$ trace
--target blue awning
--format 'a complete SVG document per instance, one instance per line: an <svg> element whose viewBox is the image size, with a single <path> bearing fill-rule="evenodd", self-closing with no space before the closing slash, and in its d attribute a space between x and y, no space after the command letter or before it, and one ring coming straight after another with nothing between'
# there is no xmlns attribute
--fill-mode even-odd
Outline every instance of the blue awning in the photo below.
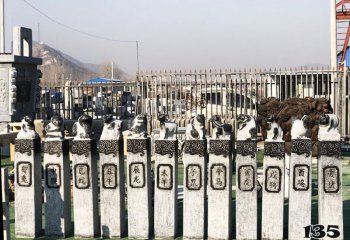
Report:
<svg viewBox="0 0 350 240"><path fill-rule="evenodd" d="M90 84L96 84L111 83L121 83L125 81L123 81L118 79L114 79L100 78L95 78L93 79L92 79L85 81L85 83Z"/></svg>

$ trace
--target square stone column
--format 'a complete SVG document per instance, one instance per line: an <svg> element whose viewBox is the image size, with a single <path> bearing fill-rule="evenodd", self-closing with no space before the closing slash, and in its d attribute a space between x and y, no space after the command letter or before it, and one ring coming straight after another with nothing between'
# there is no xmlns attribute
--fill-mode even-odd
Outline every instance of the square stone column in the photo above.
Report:
<svg viewBox="0 0 350 240"><path fill-rule="evenodd" d="M151 151L150 146L150 138L127 138L127 170L128 188L127 193L128 215L128 237L133 238L148 239L150 236L150 232L152 225L152 209L151 186L151 170L150 155Z"/></svg>
<svg viewBox="0 0 350 240"><path fill-rule="evenodd" d="M2 199L3 223L3 233L2 235L4 240L9 240L10 238L10 226L9 207L9 196L8 173L8 169L6 168L1 168L1 189Z"/></svg>
<svg viewBox="0 0 350 240"><path fill-rule="evenodd" d="M50 237L64 237L70 234L72 225L71 218L71 199L70 176L69 146L69 140L46 140L44 143L44 174L45 182L44 180L45 202L45 236Z"/></svg>
<svg viewBox="0 0 350 240"><path fill-rule="evenodd" d="M103 237L120 237L124 236L126 232L125 205L125 187L124 164L123 141L122 139L118 140L100 140L99 144L100 160L100 201L101 223L101 233Z"/></svg>
<svg viewBox="0 0 350 240"><path fill-rule="evenodd" d="M173 238L176 236L177 226L177 192L178 154L178 140L155 140L155 153L156 157L155 168L155 187L154 218L155 222L154 226L156 238Z"/></svg>
<svg viewBox="0 0 350 240"><path fill-rule="evenodd" d="M183 235L184 239L202 239L205 237L206 207L206 194L207 176L206 178L207 170L207 140L185 140L184 145L183 153L184 175L184 188L183 211Z"/></svg>
<svg viewBox="0 0 350 240"><path fill-rule="evenodd" d="M91 238L96 237L100 235L100 222L98 208L98 191L97 178L96 141L89 139L85 139L81 140L73 140L71 151L72 156L73 186L74 223L74 234L76 238L86 237Z"/></svg>
<svg viewBox="0 0 350 240"><path fill-rule="evenodd" d="M231 228L232 216L232 174L232 141L229 139L209 139L209 167L208 165L209 182L207 191L208 197L208 239L231 239L232 227Z"/></svg>
<svg viewBox="0 0 350 240"><path fill-rule="evenodd" d="M42 175L41 166L41 145L40 138L36 138L34 139L16 139L15 142L15 208L15 223L16 221L15 232L16 238L22 238L20 237L31 238L38 237L42 229L42 192L41 179Z"/></svg>

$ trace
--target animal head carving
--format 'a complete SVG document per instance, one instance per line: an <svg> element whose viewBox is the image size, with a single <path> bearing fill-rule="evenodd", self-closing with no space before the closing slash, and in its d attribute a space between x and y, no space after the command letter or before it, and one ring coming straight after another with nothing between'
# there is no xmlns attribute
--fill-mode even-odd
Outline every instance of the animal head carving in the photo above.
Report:
<svg viewBox="0 0 350 240"><path fill-rule="evenodd" d="M223 138L224 139L231 139L232 135L232 125L230 124L222 123L221 118L219 115L213 115L211 119L208 121L212 122L213 129L212 138L217 139Z"/></svg>
<svg viewBox="0 0 350 240"><path fill-rule="evenodd" d="M64 132L63 120L61 116L57 114L56 114L52 116L50 122L45 128L46 133L46 137L48 140L53 138L57 139L62 139L64 136L63 130Z"/></svg>
<svg viewBox="0 0 350 240"><path fill-rule="evenodd" d="M193 118L186 128L186 139L189 140L200 140L205 139L205 133L206 135L205 126L205 116L202 114L198 114L197 116Z"/></svg>
<svg viewBox="0 0 350 240"><path fill-rule="evenodd" d="M338 129L338 117L334 114L321 114L320 118L319 119L319 125L318 140L321 141L339 141L340 139L340 135Z"/></svg>
<svg viewBox="0 0 350 240"><path fill-rule="evenodd" d="M112 114L108 114L104 116L104 126L101 135L100 139L103 140L117 140L121 139L122 135L121 130L122 132L122 121L120 120L115 119Z"/></svg>
<svg viewBox="0 0 350 240"><path fill-rule="evenodd" d="M177 129L177 124L173 122L168 121L167 117L168 116L164 114L160 114L158 117L158 119L160 123L160 128L159 139L176 139Z"/></svg>
<svg viewBox="0 0 350 240"><path fill-rule="evenodd" d="M308 115L304 115L300 120L298 119L294 120L292 124L291 133L291 138L294 139L301 139L310 138L311 136L311 124L312 126L311 117Z"/></svg>
<svg viewBox="0 0 350 240"><path fill-rule="evenodd" d="M200 125L204 125L205 123L205 118L204 114L198 114L194 119L194 124Z"/></svg>
<svg viewBox="0 0 350 240"><path fill-rule="evenodd" d="M241 130L247 125L247 123L251 121L252 119L253 118L249 115L244 114L240 114L237 118L238 129Z"/></svg>
<svg viewBox="0 0 350 240"><path fill-rule="evenodd" d="M79 117L77 122L75 123L74 123L72 131L74 136L75 136L75 139L87 139L91 138L92 132L91 133L92 121L92 117L88 115L84 114L83 115Z"/></svg>
<svg viewBox="0 0 350 240"><path fill-rule="evenodd" d="M164 114L159 114L158 119L160 123L161 124L165 123L166 119L167 121L167 116Z"/></svg>
<svg viewBox="0 0 350 240"><path fill-rule="evenodd" d="M32 116L28 116L28 115L24 117L21 122L22 123L22 127L20 131L17 136L18 139L34 139L38 137L38 135L35 131L34 119Z"/></svg>
<svg viewBox="0 0 350 240"><path fill-rule="evenodd" d="M147 115L145 114L140 114L136 116L132 122L130 129L129 129L131 134L130 135L130 136L137 137L147 137Z"/></svg>
<svg viewBox="0 0 350 240"><path fill-rule="evenodd" d="M257 135L256 124L255 119L249 115L244 114L240 114L237 118L237 140L241 141L248 140L255 140L257 139Z"/></svg>
<svg viewBox="0 0 350 240"><path fill-rule="evenodd" d="M54 126L59 127L61 127L63 123L63 120L61 116L59 115L53 115L51 118L51 122Z"/></svg>

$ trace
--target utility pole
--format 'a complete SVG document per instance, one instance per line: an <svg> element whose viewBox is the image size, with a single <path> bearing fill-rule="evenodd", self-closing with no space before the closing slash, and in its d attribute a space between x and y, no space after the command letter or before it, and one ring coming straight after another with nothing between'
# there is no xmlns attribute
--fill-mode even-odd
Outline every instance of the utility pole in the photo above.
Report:
<svg viewBox="0 0 350 240"><path fill-rule="evenodd" d="M331 47L330 51L331 55L331 68L332 70L336 70L337 68L337 33L336 14L336 1L334 0L330 0L330 37L331 35L330 43Z"/></svg>
<svg viewBox="0 0 350 240"><path fill-rule="evenodd" d="M0 53L5 53L5 8L4 1L6 0L0 0L0 32Z"/></svg>
<svg viewBox="0 0 350 240"><path fill-rule="evenodd" d="M114 63L112 60L111 67L111 79L114 79Z"/></svg>
<svg viewBox="0 0 350 240"><path fill-rule="evenodd" d="M38 22L38 43L42 42L41 41L40 36L40 22Z"/></svg>

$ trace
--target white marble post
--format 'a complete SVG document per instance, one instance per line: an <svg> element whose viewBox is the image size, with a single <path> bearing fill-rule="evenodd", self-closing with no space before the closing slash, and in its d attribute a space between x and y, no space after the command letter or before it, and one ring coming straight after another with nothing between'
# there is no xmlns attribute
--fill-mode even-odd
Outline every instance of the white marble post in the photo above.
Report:
<svg viewBox="0 0 350 240"><path fill-rule="evenodd" d="M177 227L177 193L178 151L178 140L155 140L155 153L156 157L155 168L155 185L154 208L154 222L155 238L175 238Z"/></svg>
<svg viewBox="0 0 350 240"><path fill-rule="evenodd" d="M205 235L205 222L206 214L205 210L206 196L206 181L207 165L206 140L185 140L184 145L183 153L184 175L184 189L183 212L183 237L186 239L203 239Z"/></svg>
<svg viewBox="0 0 350 240"><path fill-rule="evenodd" d="M284 160L285 154L284 141L279 140L279 141L266 140L264 147L265 150L264 157L263 169L264 173L264 185L263 189L262 210L262 239L283 239L283 225L284 203L284 176L285 178L284 169Z"/></svg>
<svg viewBox="0 0 350 240"><path fill-rule="evenodd" d="M127 142L127 173L128 187L127 194L128 216L128 237L133 238L148 239L150 236L150 230L152 226L152 210L151 187L151 179L150 175L151 171L150 156L150 138L142 138L128 137Z"/></svg>
<svg viewBox="0 0 350 240"><path fill-rule="evenodd" d="M120 237L124 236L126 232L125 205L125 187L124 164L123 140L122 138L118 140L100 140L99 144L100 160L100 201L101 223L101 235L104 237Z"/></svg>
<svg viewBox="0 0 350 240"><path fill-rule="evenodd" d="M289 226L288 231L288 239L303 239L305 235L305 231L304 227L311 225L311 214L312 178L312 143L311 139L292 139L291 157L290 161L289 200L289 218L288 222Z"/></svg>
<svg viewBox="0 0 350 240"><path fill-rule="evenodd" d="M207 190L208 198L208 239L231 239L231 235L232 229L231 225L232 219L231 207L232 203L232 148L232 141L229 139L209 139L209 159L208 172L209 176L208 180L209 182Z"/></svg>
<svg viewBox="0 0 350 240"><path fill-rule="evenodd" d="M38 237L42 229L42 192L41 179L42 175L41 162L41 145L40 138L37 137L33 139L21 139L17 138L15 141L15 208L15 232L16 238L22 238L20 237L31 238Z"/></svg>
<svg viewBox="0 0 350 240"><path fill-rule="evenodd" d="M74 139L72 142L71 154L72 158L73 184L73 195L74 217L74 236L77 238L88 237L92 238L93 237L99 236L100 230L98 207L98 195L97 172L97 165L96 154L97 156L96 143L94 140L86 138L87 139Z"/></svg>
<svg viewBox="0 0 350 240"><path fill-rule="evenodd" d="M71 233L71 198L70 175L69 146L69 140L50 140L46 139L44 142L44 174L45 182L44 186L45 196L45 201L44 205L45 209L45 237L64 237Z"/></svg>
<svg viewBox="0 0 350 240"><path fill-rule="evenodd" d="M236 165L236 239L257 239L257 188L256 183L257 179L257 175L256 171L257 167L256 163L257 141L255 140L240 140L236 142L237 146Z"/></svg>
<svg viewBox="0 0 350 240"><path fill-rule="evenodd" d="M5 240L9 240L10 238L10 226L9 207L9 198L8 191L9 193L8 176L8 169L6 168L1 168L1 186L2 202L3 222L3 229L2 238Z"/></svg>

